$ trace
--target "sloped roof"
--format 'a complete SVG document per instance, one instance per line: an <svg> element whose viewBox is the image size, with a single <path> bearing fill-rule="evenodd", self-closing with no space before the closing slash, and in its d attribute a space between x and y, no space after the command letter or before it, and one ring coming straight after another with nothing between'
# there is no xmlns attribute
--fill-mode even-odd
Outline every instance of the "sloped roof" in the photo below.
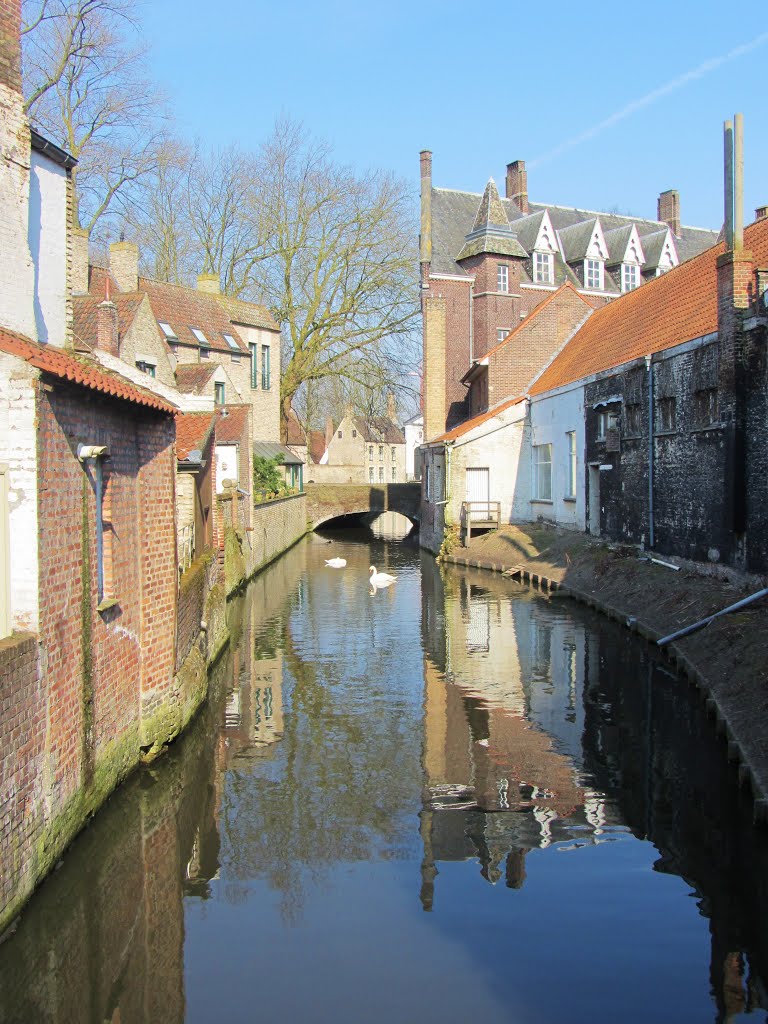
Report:
<svg viewBox="0 0 768 1024"><path fill-rule="evenodd" d="M176 375L177 388L181 393L192 394L200 394L219 367L219 363L213 362L178 364L175 371Z"/></svg>
<svg viewBox="0 0 768 1024"><path fill-rule="evenodd" d="M606 262L606 266L614 266L622 261L626 253L627 248L632 232L633 226L630 224L604 232L604 237L608 250L608 258Z"/></svg>
<svg viewBox="0 0 768 1024"><path fill-rule="evenodd" d="M98 308L104 301L104 296L100 298L94 295L73 295L73 329L76 341L84 343L90 348L97 347L98 329ZM118 334L120 338L124 337L134 320L138 309L143 299L142 295L135 293L126 294L112 293L110 299L117 308Z"/></svg>
<svg viewBox="0 0 768 1024"><path fill-rule="evenodd" d="M301 446L308 444L306 434L302 426L294 409L290 407L287 418L287 437L286 442L288 445Z"/></svg>
<svg viewBox="0 0 768 1024"><path fill-rule="evenodd" d="M591 219L559 229L558 234L561 246L567 262L573 262L585 258L594 232L597 221L596 216Z"/></svg>
<svg viewBox="0 0 768 1024"><path fill-rule="evenodd" d="M467 277L471 276L456 262L456 257L464 246L467 234L471 232L482 197L477 193L433 187L431 193L432 219L432 252L431 273ZM520 244L524 246L523 238L528 230L528 218L548 210L554 230L558 231L570 226L599 218L604 232L630 224L636 225L644 247L646 234L667 230L667 225L663 222L626 215L606 213L544 203L529 203L529 215L523 215L513 200L501 198L500 202L507 216L512 233L517 236L517 221L521 222ZM716 242L718 231L684 226L675 240L680 260L687 260Z"/></svg>
<svg viewBox="0 0 768 1024"><path fill-rule="evenodd" d="M405 439L403 432L393 421L386 417L375 417L367 419L360 417L353 417L353 421L363 440L367 442L397 444L405 444Z"/></svg>
<svg viewBox="0 0 768 1024"><path fill-rule="evenodd" d="M216 416L215 433L216 444L238 443L244 438L248 420L248 415L251 407L243 405L227 405L219 408L221 412Z"/></svg>
<svg viewBox="0 0 768 1024"><path fill-rule="evenodd" d="M224 309L232 322L246 326L262 328L274 331L279 331L280 327L268 309L262 305L224 295L216 295L216 300Z"/></svg>
<svg viewBox="0 0 768 1024"><path fill-rule="evenodd" d="M214 412L201 412L197 413L181 413L176 416L176 444L177 460L186 461L190 453L195 450L203 451L206 445L214 423L215 416Z"/></svg>
<svg viewBox="0 0 768 1024"><path fill-rule="evenodd" d="M493 419L506 410L525 401L525 396L517 396L503 402L491 409L464 422L429 442L428 446L442 442L455 440L488 421Z"/></svg>
<svg viewBox="0 0 768 1024"><path fill-rule="evenodd" d="M278 455L282 455L282 465L304 465L303 460L293 452L286 446L275 442L254 442L253 447L253 451L255 456L271 459Z"/></svg>
<svg viewBox="0 0 768 1024"><path fill-rule="evenodd" d="M106 370L97 364L52 345L42 346L19 334L0 328L0 350L22 359L45 373L83 386L106 395L171 414L176 412L175 407L154 394L139 387L117 374Z"/></svg>
<svg viewBox="0 0 768 1024"><path fill-rule="evenodd" d="M621 364L718 331L716 259L725 249L721 243L595 311L531 387L530 394L540 394ZM751 251L758 265L768 262L768 220L761 220L745 229L745 249Z"/></svg>
<svg viewBox="0 0 768 1024"><path fill-rule="evenodd" d="M149 296L155 320L167 322L173 329L180 343L199 348L199 341L192 333L192 327L201 330L209 341L211 350L229 353L233 351L222 336L226 333L233 337L240 352L250 352L216 296L182 286L156 282L139 277L139 290Z"/></svg>
<svg viewBox="0 0 768 1024"><path fill-rule="evenodd" d="M312 430L309 434L309 454L312 460L315 464L319 464L321 458L326 451L325 436L324 432L319 430Z"/></svg>

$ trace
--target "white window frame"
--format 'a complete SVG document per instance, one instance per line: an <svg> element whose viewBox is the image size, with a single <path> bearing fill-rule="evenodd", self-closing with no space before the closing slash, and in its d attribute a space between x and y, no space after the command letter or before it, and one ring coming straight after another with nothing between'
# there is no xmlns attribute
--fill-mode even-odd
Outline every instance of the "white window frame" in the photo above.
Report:
<svg viewBox="0 0 768 1024"><path fill-rule="evenodd" d="M585 288L596 290L603 290L604 286L604 264L602 260L587 257L584 261L584 278Z"/></svg>
<svg viewBox="0 0 768 1024"><path fill-rule="evenodd" d="M379 483L385 483L385 468L383 464L379 464Z"/></svg>
<svg viewBox="0 0 768 1024"><path fill-rule="evenodd" d="M552 443L533 445L533 453L534 471L533 475L534 491L534 500L543 501L552 501Z"/></svg>
<svg viewBox="0 0 768 1024"><path fill-rule="evenodd" d="M501 293L509 293L509 265L501 263L497 265L497 291Z"/></svg>
<svg viewBox="0 0 768 1024"><path fill-rule="evenodd" d="M567 461L566 490L565 497L572 499L576 497L577 475L577 470L578 466L577 459L576 436L576 431L570 431L566 432L568 463Z"/></svg>
<svg viewBox="0 0 768 1024"><path fill-rule="evenodd" d="M369 467L369 483L374 483L374 468L371 464Z"/></svg>
<svg viewBox="0 0 768 1024"><path fill-rule="evenodd" d="M506 338L510 332L510 328L497 328L497 344L501 344Z"/></svg>
<svg viewBox="0 0 768 1024"><path fill-rule="evenodd" d="M194 327L189 327L193 335L198 342L200 346L207 349L211 347L210 342L202 330Z"/></svg>
<svg viewBox="0 0 768 1024"><path fill-rule="evenodd" d="M638 265L634 263L622 263L621 268L621 288L622 292L627 292L633 290L639 286L640 282L640 269Z"/></svg>
<svg viewBox="0 0 768 1024"><path fill-rule="evenodd" d="M534 283L543 284L552 284L554 280L554 258L552 253L534 251Z"/></svg>

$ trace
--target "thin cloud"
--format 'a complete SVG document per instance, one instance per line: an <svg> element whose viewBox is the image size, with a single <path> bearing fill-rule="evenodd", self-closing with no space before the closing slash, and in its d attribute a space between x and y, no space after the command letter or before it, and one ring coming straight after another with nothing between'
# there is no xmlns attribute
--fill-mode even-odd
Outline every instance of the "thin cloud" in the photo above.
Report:
<svg viewBox="0 0 768 1024"><path fill-rule="evenodd" d="M694 69L684 73L638 99L631 102L621 109L580 134L562 143L552 150L530 162L529 167L533 168L553 159L570 149L592 139L639 110L650 105L659 99L705 76L723 65L759 47L768 42L768 31L720 56L707 60Z"/></svg>

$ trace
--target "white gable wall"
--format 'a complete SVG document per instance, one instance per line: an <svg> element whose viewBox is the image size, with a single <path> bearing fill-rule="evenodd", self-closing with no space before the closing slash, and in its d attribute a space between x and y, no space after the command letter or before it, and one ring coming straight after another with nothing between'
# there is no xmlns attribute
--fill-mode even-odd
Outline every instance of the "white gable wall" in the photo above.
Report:
<svg viewBox="0 0 768 1024"><path fill-rule="evenodd" d="M67 174L64 169L39 153L31 151L28 232L29 249L34 267L34 313L38 340L63 347L65 343L66 322L67 256Z"/></svg>
<svg viewBox="0 0 768 1024"><path fill-rule="evenodd" d="M529 480L533 475L533 445L552 444L552 501L531 500L525 519L532 520L540 518L563 527L586 530L584 453L585 447L584 416L584 386L575 385L544 395L532 398L530 409L531 428L528 449L521 455L527 467ZM568 477L569 452L567 434L575 430L577 461L575 502L566 496Z"/></svg>

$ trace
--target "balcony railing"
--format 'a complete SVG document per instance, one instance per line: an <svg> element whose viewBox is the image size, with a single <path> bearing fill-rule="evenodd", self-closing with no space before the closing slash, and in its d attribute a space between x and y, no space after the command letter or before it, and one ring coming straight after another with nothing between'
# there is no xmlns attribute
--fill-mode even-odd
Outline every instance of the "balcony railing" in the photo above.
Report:
<svg viewBox="0 0 768 1024"><path fill-rule="evenodd" d="M473 530L498 530L500 525L500 502L488 502L463 502L461 508L461 524L465 546L469 544Z"/></svg>

